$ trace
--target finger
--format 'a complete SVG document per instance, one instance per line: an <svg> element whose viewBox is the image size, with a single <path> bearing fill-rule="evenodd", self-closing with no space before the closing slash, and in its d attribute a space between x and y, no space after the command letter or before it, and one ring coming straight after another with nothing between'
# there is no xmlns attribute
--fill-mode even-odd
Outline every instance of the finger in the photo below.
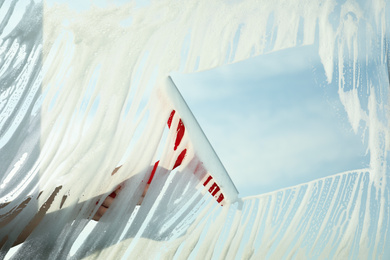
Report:
<svg viewBox="0 0 390 260"><path fill-rule="evenodd" d="M110 195L109 193L109 197L114 198L112 199L116 198L117 194L114 190Z"/></svg>
<svg viewBox="0 0 390 260"><path fill-rule="evenodd" d="M106 212L108 209L108 208L102 206L100 207L99 208L97 212L100 216L103 216Z"/></svg>
<svg viewBox="0 0 390 260"><path fill-rule="evenodd" d="M102 206L101 205L95 214L93 218L93 219L97 221L100 220L101 217L105 214L108 209L108 208Z"/></svg>
<svg viewBox="0 0 390 260"><path fill-rule="evenodd" d="M102 206L106 207L106 208L110 207L110 206L114 200L114 197L111 196L111 193L110 196L107 197L102 204Z"/></svg>
<svg viewBox="0 0 390 260"><path fill-rule="evenodd" d="M122 189L123 188L123 184L119 185L118 186L114 192L118 194Z"/></svg>
<svg viewBox="0 0 390 260"><path fill-rule="evenodd" d="M122 188L122 186L118 186L116 189L116 190L113 191L109 196L113 198L117 198L116 197Z"/></svg>
<svg viewBox="0 0 390 260"><path fill-rule="evenodd" d="M137 204L137 205L141 205L144 199L144 197L145 197L150 185L151 184L146 184L146 185L140 198Z"/></svg>
<svg viewBox="0 0 390 260"><path fill-rule="evenodd" d="M141 205L144 199L144 196L142 196L139 198L139 202L138 200L137 205Z"/></svg>
<svg viewBox="0 0 390 260"><path fill-rule="evenodd" d="M96 221L99 221L101 217L101 216L96 213L92 219Z"/></svg>
<svg viewBox="0 0 390 260"><path fill-rule="evenodd" d="M146 197L145 196L149 188L150 184L146 184L146 185L143 192L142 197Z"/></svg>

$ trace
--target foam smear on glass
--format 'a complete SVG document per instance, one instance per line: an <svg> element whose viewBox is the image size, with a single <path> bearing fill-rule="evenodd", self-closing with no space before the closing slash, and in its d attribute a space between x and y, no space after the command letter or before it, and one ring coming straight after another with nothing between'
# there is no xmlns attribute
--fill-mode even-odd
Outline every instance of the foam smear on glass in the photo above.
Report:
<svg viewBox="0 0 390 260"><path fill-rule="evenodd" d="M5 256L28 224L37 217L37 210L46 214L23 244L6 257L14 259L101 259L224 259L381 258L389 254L389 137L389 7L385 1L295 1L288 0L266 1L151 1L147 6L134 1L111 1L95 3L22 1L3 1L0 5L0 204L0 232L1 258ZM317 45L328 83L338 83L338 94L355 134L360 135L370 156L370 166L365 169L357 169L270 193L239 199L234 185L169 76L174 71L192 73L274 51L312 44ZM118 185L122 187L113 204L98 222L90 220L103 202ZM140 206L139 201L152 175L150 186Z"/></svg>

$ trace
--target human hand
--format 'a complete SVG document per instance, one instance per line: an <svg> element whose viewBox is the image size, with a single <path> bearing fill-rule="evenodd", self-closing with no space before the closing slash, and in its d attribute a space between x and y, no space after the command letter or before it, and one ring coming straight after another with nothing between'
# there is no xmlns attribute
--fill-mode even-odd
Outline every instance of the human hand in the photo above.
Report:
<svg viewBox="0 0 390 260"><path fill-rule="evenodd" d="M108 196L106 198L100 206L99 208L92 219L96 221L99 221L102 216L103 216L110 206L114 200L121 189L121 186L117 186L119 187L115 190Z"/></svg>
<svg viewBox="0 0 390 260"><path fill-rule="evenodd" d="M117 186L119 187L108 196L106 198L100 206L99 208L92 219L96 221L99 221L102 216L103 216L110 206L122 188L122 186ZM150 185L151 184L146 184L146 185L142 194L137 204L137 205L141 205L145 196Z"/></svg>

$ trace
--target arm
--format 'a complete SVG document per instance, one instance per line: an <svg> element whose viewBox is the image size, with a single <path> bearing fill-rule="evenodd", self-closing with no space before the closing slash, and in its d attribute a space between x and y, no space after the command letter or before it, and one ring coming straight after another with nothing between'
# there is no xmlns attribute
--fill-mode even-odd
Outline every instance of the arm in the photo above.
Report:
<svg viewBox="0 0 390 260"><path fill-rule="evenodd" d="M62 186L58 186L53 192L45 203L41 207L33 218L18 237L13 246L23 243L32 232L39 224L42 220L50 207L59 191L61 190ZM5 226L15 218L26 206L30 202L31 198L26 198L21 204L10 210L7 214L0 216L0 228ZM92 219L98 222L102 216L103 216L114 200L115 198L122 188L120 185L116 190L115 190L108 196L105 199L95 214ZM139 205L141 204L144 198L149 187L148 183L145 188L138 204ZM6 235L0 242L0 249L9 237ZM6 206L10 203L3 203L5 204L0 204L0 209ZM113 174L117 172L120 167L117 167L113 172ZM67 197L63 197L63 202Z"/></svg>
<svg viewBox="0 0 390 260"><path fill-rule="evenodd" d="M25 240L39 224L45 215L50 206L54 200L55 197L59 191L63 187L61 186L56 188L49 198L42 206L34 217L18 237L13 246L15 246L25 241ZM9 214L1 216L0 228L6 225L14 219L23 209L29 202L32 198L26 198L21 204L17 206L15 210L11 210ZM0 243L0 249L6 241L8 237L7 235L5 240L4 238ZM5 203L0 206L0 208L7 206L10 203Z"/></svg>

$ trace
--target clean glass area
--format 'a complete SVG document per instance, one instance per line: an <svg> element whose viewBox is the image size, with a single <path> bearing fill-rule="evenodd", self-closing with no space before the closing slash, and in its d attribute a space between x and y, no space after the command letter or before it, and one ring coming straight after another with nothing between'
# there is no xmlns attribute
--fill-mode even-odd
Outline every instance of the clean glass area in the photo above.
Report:
<svg viewBox="0 0 390 260"><path fill-rule="evenodd" d="M360 130L356 135L352 130L346 113L338 95L338 84L327 84L321 62L314 46L306 46L276 52L206 71L190 74L173 74L172 77L238 189L241 196L254 195L275 190L343 172L368 167L370 158L366 153L366 147Z"/></svg>

